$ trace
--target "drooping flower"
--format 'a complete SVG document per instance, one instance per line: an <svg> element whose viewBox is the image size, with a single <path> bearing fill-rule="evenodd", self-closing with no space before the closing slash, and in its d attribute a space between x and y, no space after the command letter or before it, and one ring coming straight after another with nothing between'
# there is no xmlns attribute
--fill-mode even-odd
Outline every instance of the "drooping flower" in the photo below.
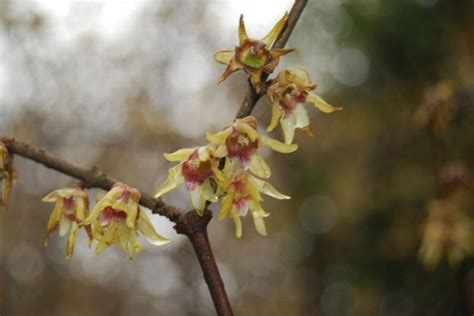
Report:
<svg viewBox="0 0 474 316"><path fill-rule="evenodd" d="M295 129L302 129L309 134L312 135L309 128L310 124L308 114L302 103L308 102L313 104L316 108L325 113L329 113L341 110L343 108L331 106L319 96L311 92L318 86L310 80L308 73L304 69L299 68L292 70L282 70L267 90L267 95L272 103L272 116L271 121L267 129L268 132L273 130L280 121L284 135L285 143L289 144L293 141Z"/></svg>
<svg viewBox="0 0 474 316"><path fill-rule="evenodd" d="M138 190L129 187L121 183L116 183L109 192L99 200L90 214L84 221L87 224L91 224L93 237L98 241L96 249L96 255L100 254L109 246L113 244L118 244L127 254L129 259L133 259L135 253L141 251L141 246L137 239L137 232L139 232L152 244L157 246L167 244L170 240L160 235L156 232L147 216L139 207L139 202L141 195Z"/></svg>
<svg viewBox="0 0 474 316"><path fill-rule="evenodd" d="M217 52L213 58L218 62L228 66L225 71L218 80L219 83L226 79L229 75L238 70L242 69L250 75L250 79L258 94L261 90L261 78L263 73L271 73L275 69L279 62L280 57L293 51L293 49L272 49L271 46L278 36L284 27L288 19L288 15L286 13L277 23L270 32L261 40L252 39L248 37L244 24L243 15L240 16L239 31L239 45L233 50L225 50Z"/></svg>
<svg viewBox="0 0 474 316"><path fill-rule="evenodd" d="M75 241L76 241L78 230L83 226L82 222L88 214L88 209L89 201L87 193L80 188L76 188L66 188L55 190L43 198L42 201L47 202L56 202L55 206L49 218L48 222L46 235L44 241L44 245L47 246L49 237L51 233L59 228L59 235L62 237L69 232L66 250L66 259L69 259L73 254ZM91 231L89 226L86 226L85 228L89 236L90 245L92 241Z"/></svg>
<svg viewBox="0 0 474 316"><path fill-rule="evenodd" d="M155 196L157 198L183 184L190 193L192 204L195 210L202 216L207 201L213 202L217 202L218 199L213 189L211 180L220 176L221 172L218 167L219 165L219 158L215 155L213 146L204 146L200 147L181 149L173 153L167 154L163 154L168 161L179 162L179 164L169 170L169 174L167 180L158 187Z"/></svg>
<svg viewBox="0 0 474 316"><path fill-rule="evenodd" d="M231 170L230 178L228 171L224 169L228 179L219 185L224 188L225 194L222 198L221 203L221 209L218 218L220 220L229 217L233 219L236 231L236 237L240 238L242 234L242 227L240 217L245 217L250 210L257 232L263 235L267 235L267 232L264 220L269 214L265 212L261 204L263 200L261 193L265 194L278 199L289 199L291 198L279 192L270 184L252 175L250 172L243 169Z"/></svg>
<svg viewBox="0 0 474 316"><path fill-rule="evenodd" d="M433 86L427 88L424 93L421 103L414 115L414 122L417 127L421 128L426 127L430 129L434 136L441 136L447 128L456 111L456 104L454 96L455 88L452 82L446 80L438 83Z"/></svg>
<svg viewBox="0 0 474 316"><path fill-rule="evenodd" d="M472 242L472 230L470 220L467 215L460 210L456 205L446 200L437 200L431 202L428 207L429 215L424 228L422 244L419 250L419 258L424 263L427 268L431 269L435 268L444 255L447 257L449 263L454 266L460 263L466 255L472 254L474 250L474 246Z"/></svg>
<svg viewBox="0 0 474 316"><path fill-rule="evenodd" d="M256 120L253 116L249 116L242 119L237 119L226 127L223 131L213 134L207 133L207 140L212 144L217 145L216 156L220 158L226 157L226 163L233 160L237 160L241 164L244 169L249 169L256 175L263 178L269 178L271 173L270 168L262 157L257 151L261 146L266 146L281 153L290 153L295 151L299 147L295 144L285 144L276 140L263 136L257 132L257 124Z"/></svg>
<svg viewBox="0 0 474 316"><path fill-rule="evenodd" d="M0 211L7 210L8 204L12 189L13 183L16 181L17 177L16 169L13 165L13 157L8 151L5 145L0 141L0 172L1 186L0 207Z"/></svg>

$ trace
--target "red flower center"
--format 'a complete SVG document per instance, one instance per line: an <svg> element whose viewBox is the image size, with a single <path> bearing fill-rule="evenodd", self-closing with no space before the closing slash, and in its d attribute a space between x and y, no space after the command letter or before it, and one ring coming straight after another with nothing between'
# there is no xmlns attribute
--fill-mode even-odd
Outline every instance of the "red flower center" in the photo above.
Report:
<svg viewBox="0 0 474 316"><path fill-rule="evenodd" d="M194 190L198 186L202 184L213 174L211 160L202 161L199 159L197 151L196 151L184 162L182 167L182 171L185 181L186 188L190 191Z"/></svg>
<svg viewBox="0 0 474 316"><path fill-rule="evenodd" d="M226 146L229 158L238 158L244 166L250 162L250 160L257 150L259 145L258 140L252 142L246 134L239 132L235 129L234 129L231 135L227 138L226 142Z"/></svg>
<svg viewBox="0 0 474 316"><path fill-rule="evenodd" d="M111 221L115 221L120 223L126 220L127 216L127 213L123 211L113 209L112 207L108 206L103 210L101 218L101 225L103 226L107 226Z"/></svg>
<svg viewBox="0 0 474 316"><path fill-rule="evenodd" d="M303 103L306 99L307 93L303 91L301 91L294 85L290 85L283 94L281 99L280 100L280 105L282 108L284 112L284 118L287 118L292 114L298 103Z"/></svg>

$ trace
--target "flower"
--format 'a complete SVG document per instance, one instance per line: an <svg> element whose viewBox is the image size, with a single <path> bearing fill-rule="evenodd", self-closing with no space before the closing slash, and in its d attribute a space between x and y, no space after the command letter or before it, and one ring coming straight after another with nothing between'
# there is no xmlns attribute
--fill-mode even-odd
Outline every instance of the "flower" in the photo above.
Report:
<svg viewBox="0 0 474 316"><path fill-rule="evenodd" d="M13 158L8 151L5 145L0 141L0 179L2 180L1 185L0 210L0 211L8 209L7 208L12 189L12 184L16 181L17 177L16 168L12 166Z"/></svg>
<svg viewBox="0 0 474 316"><path fill-rule="evenodd" d="M256 129L258 124L253 116L249 116L242 119L237 119L226 127L223 131L213 134L207 132L207 140L212 144L217 145L216 156L220 158L227 157L226 164L229 160L236 160L242 165L244 169L249 169L256 175L263 178L269 178L271 174L270 168L265 161L256 150L262 146L266 146L271 148L276 151L283 153L290 153L295 151L299 147L295 144L286 144L259 134Z"/></svg>
<svg viewBox="0 0 474 316"><path fill-rule="evenodd" d="M280 57L293 51L293 49L283 49L271 48L272 44L280 33L288 20L288 16L286 13L277 23L269 33L262 40L250 39L247 35L242 14L240 17L239 30L239 45L233 50L223 50L218 52L214 55L214 59L218 62L227 65L227 68L218 80L218 84L224 80L232 73L238 70L242 69L250 75L250 79L258 94L261 90L261 82L262 72L271 73L275 69L279 62Z"/></svg>
<svg viewBox="0 0 474 316"><path fill-rule="evenodd" d="M211 180L219 177L221 173L218 168L219 164L219 159L215 156L213 146L204 146L199 147L181 149L173 153L163 155L167 160L172 162L179 161L179 164L169 170L169 174L167 180L157 188L155 196L157 198L170 191L176 188L180 185L184 183L187 190L190 192L192 204L195 209L202 217L207 201L217 202L217 196L215 195Z"/></svg>
<svg viewBox="0 0 474 316"><path fill-rule="evenodd" d="M303 69L299 68L292 70L282 70L267 90L267 95L272 103L272 116L271 121L267 129L268 132L274 130L279 120L284 134L285 143L289 144L293 141L295 129L299 128L305 130L310 136L312 134L309 128L310 124L308 114L302 103L309 102L322 112L329 113L341 110L343 109L339 107L334 107L330 105L317 95L311 92L318 86L312 83L307 72Z"/></svg>
<svg viewBox="0 0 474 316"><path fill-rule="evenodd" d="M62 238L68 231L69 233L66 250L66 259L69 259L73 254L74 246L79 228L83 225L82 222L88 214L88 209L89 201L87 193L80 188L76 188L65 188L56 190L50 193L43 198L42 201L47 202L56 202L55 206L49 218L48 222L46 235L44 241L44 245L47 246L49 235L59 227L59 234ZM86 230L89 236L90 244L92 242L92 238L89 226L86 226Z"/></svg>
<svg viewBox="0 0 474 316"><path fill-rule="evenodd" d="M137 231L141 233L150 243L157 246L167 244L170 240L160 235L156 232L147 216L139 207L139 202L141 195L138 190L121 183L116 183L106 195L100 199L84 222L92 225L92 232L94 239L98 240L96 251L96 255L100 255L105 249L112 244L118 244L127 254L129 259L133 259L134 253L141 251L141 246L137 239Z"/></svg>
<svg viewBox="0 0 474 316"><path fill-rule="evenodd" d="M435 136L439 137L444 133L457 110L457 104L454 96L455 92L455 88L453 83L447 80L438 83L425 89L423 97L420 105L417 109L414 115L414 124L419 128L428 127L431 133Z"/></svg>
<svg viewBox="0 0 474 316"><path fill-rule="evenodd" d="M236 237L240 238L242 234L242 227L240 217L245 217L250 210L257 231L262 235L266 236L267 232L264 220L269 214L265 212L261 205L262 198L261 193L271 196L278 199L289 199L291 198L279 192L272 186L268 183L253 176L250 172L243 169L229 170L232 174L231 178L220 184L226 192L221 201L221 209L218 218L220 220L229 217L233 219L236 231ZM229 174L224 168L224 173Z"/></svg>
<svg viewBox="0 0 474 316"><path fill-rule="evenodd" d="M428 207L429 215L424 228L422 244L419 250L419 257L426 267L432 269L436 267L444 253L450 264L454 266L460 263L466 255L473 253L472 232L469 217L465 214L454 204L446 200L435 200L430 203Z"/></svg>

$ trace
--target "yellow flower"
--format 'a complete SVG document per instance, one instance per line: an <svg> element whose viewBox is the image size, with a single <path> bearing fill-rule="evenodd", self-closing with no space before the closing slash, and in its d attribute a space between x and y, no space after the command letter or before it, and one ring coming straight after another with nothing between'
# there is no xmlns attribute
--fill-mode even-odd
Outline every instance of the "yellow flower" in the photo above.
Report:
<svg viewBox="0 0 474 316"><path fill-rule="evenodd" d="M59 227L59 234L62 238L68 231L69 233L66 250L66 259L69 259L73 254L75 243L79 229L82 225L82 222L88 214L88 207L89 201L87 193L78 187L79 188L66 188L55 190L43 198L42 201L47 202L56 202L55 206L49 218L48 222L46 235L44 241L44 245L47 246L49 235ZM86 230L89 236L90 243L92 241L90 229L87 225Z"/></svg>
<svg viewBox="0 0 474 316"><path fill-rule="evenodd" d="M301 103L309 102L322 112L329 113L343 109L339 107L334 107L330 105L317 95L311 92L318 86L312 83L307 72L302 69L298 68L293 70L284 70L278 74L277 78L275 79L267 90L267 95L270 99L273 105L271 122L267 128L268 132L273 130L280 121L284 135L285 143L289 144L293 141L295 129L299 128L304 130L311 135L309 118L306 110Z"/></svg>
<svg viewBox="0 0 474 316"><path fill-rule="evenodd" d="M428 207L429 214L424 228L422 244L419 250L419 258L424 263L427 268L432 269L436 267L443 255L446 255L448 261L452 266L456 266L462 261L465 256L473 253L472 233L470 221L469 217L465 214L455 205L448 201L442 200L431 201Z"/></svg>
<svg viewBox="0 0 474 316"><path fill-rule="evenodd" d="M181 149L173 153L167 154L163 154L168 161L179 162L179 164L169 170L169 174L167 180L158 187L155 196L157 198L185 183L186 189L190 192L192 204L195 209L201 217L208 201L216 203L218 199L214 192L211 180L219 177L221 172L218 168L219 164L219 159L215 156L213 146L198 147Z"/></svg>
<svg viewBox="0 0 474 316"><path fill-rule="evenodd" d="M0 170L1 188L0 207L0 211L8 209L7 208L12 189L12 184L16 181L17 177L16 169L12 166L13 161L13 157L9 153L7 149L4 144L0 142Z"/></svg>
<svg viewBox="0 0 474 316"><path fill-rule="evenodd" d="M236 230L236 237L240 238L242 234L242 227L240 217L244 217L250 211L257 231L262 235L266 236L267 232L264 220L269 214L265 212L261 205L263 200L261 193L265 194L278 199L290 199L290 197L282 194L268 183L253 176L250 172L243 169L233 170L224 170L224 174L232 173L230 180L226 180L220 185L226 193L221 200L221 209L218 218L220 220L229 217L233 218Z"/></svg>
<svg viewBox="0 0 474 316"><path fill-rule="evenodd" d="M257 151L262 146L266 146L271 148L276 151L283 153L290 153L295 151L299 147L295 144L286 144L259 134L256 129L257 125L256 118L249 116L242 119L237 119L226 127L223 131L213 134L207 133L207 140L212 144L217 145L216 156L220 158L227 156L226 163L229 163L229 159L238 161L244 169L248 169L256 175L263 178L269 178L271 174L270 168L265 161Z"/></svg>
<svg viewBox="0 0 474 316"><path fill-rule="evenodd" d="M213 58L218 62L228 66L225 71L218 80L219 83L226 79L232 73L238 70L242 69L250 75L251 82L258 93L261 91L261 81L262 73L272 73L278 64L280 57L293 51L293 49L271 49L271 46L284 27L288 19L288 15L286 13L262 40L250 39L247 35L242 14L240 17L239 30L239 45L233 50L225 50L217 52Z"/></svg>
<svg viewBox="0 0 474 316"><path fill-rule="evenodd" d="M112 244L118 244L127 254L129 259L133 259L134 253L141 251L141 246L137 239L137 231L141 233L150 243L157 246L167 244L170 240L160 235L156 232L147 216L139 207L139 202L141 195L138 190L129 187L121 183L116 183L106 195L99 200L90 214L84 222L92 225L92 232L93 236L98 242L96 249L96 255L101 254L106 248Z"/></svg>

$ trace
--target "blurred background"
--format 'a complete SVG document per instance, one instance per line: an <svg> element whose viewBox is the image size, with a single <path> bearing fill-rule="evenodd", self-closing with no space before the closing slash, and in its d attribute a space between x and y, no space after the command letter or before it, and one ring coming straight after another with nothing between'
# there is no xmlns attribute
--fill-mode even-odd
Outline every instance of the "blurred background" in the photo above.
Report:
<svg viewBox="0 0 474 316"><path fill-rule="evenodd" d="M345 107L343 111L326 116L307 105L313 121L314 139L298 132L299 150L291 156L264 152L274 172L270 182L281 191L292 196L290 201L265 200L269 237L258 236L249 217L245 219L242 240L235 239L232 220L210 222L210 238L236 315L464 315L473 311L472 219L474 215L470 171L474 166L474 3L470 0L320 0L310 1L287 46L297 51L282 59L279 68L305 67L318 85L317 92L333 105ZM179 148L205 144L205 131L217 131L234 117L246 89L245 74L239 71L216 88L215 81L225 68L211 59L214 52L236 46L238 17L243 12L249 36L261 39L292 4L292 0L252 1L228 1L0 0L0 135L12 136L84 166L96 165L109 174L149 194L164 180L171 165L161 155ZM42 197L56 188L75 185L76 181L17 156L15 162L19 175L7 213L0 215L0 315L213 315L213 306L194 253L185 237L176 235L169 221L156 215L151 217L159 232L175 240L167 246L155 248L143 242L144 249L131 263L120 249L111 247L98 257L87 247L85 234L80 234L72 260L64 261L65 241L54 234L47 249L42 243L52 205L40 202ZM447 212L438 217L428 206L434 201L447 200L453 190L464 197L449 200L463 217ZM255 111L262 133L270 118L270 103L263 97ZM189 210L188 196L184 189L165 196L166 201ZM446 179L439 174L453 163L461 171ZM451 253L460 254L451 266L445 257ZM422 242L432 251L418 254ZM465 238L458 238L458 227L462 227ZM278 129L270 136L282 139ZM91 200L99 190L90 190Z"/></svg>

